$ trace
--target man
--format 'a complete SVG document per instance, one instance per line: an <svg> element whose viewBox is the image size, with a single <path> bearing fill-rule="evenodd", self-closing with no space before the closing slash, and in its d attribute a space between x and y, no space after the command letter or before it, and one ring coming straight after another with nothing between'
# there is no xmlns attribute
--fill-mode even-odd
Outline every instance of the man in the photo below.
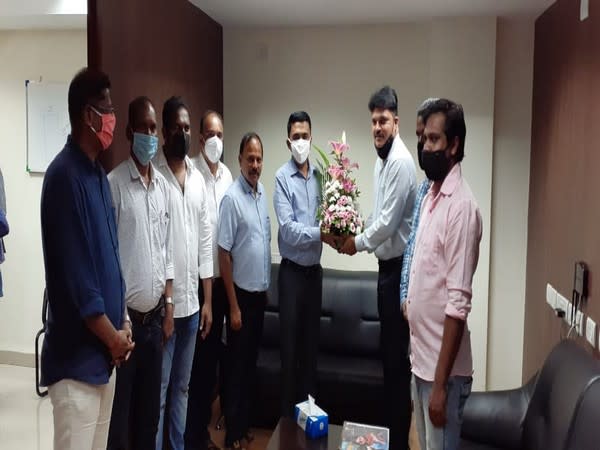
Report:
<svg viewBox="0 0 600 450"><path fill-rule="evenodd" d="M200 123L200 153L193 161L202 175L207 189L208 211L211 225L213 266L212 307L213 325L205 340L197 340L190 383L185 440L187 450L219 450L218 446L211 440L208 428L211 418L213 393L217 382L217 365L222 359L223 347L221 343L224 318L228 305L224 284L220 275L217 243L219 207L222 197L233 181L231 173L225 164L220 161L223 150L223 122L219 113L209 110L204 113ZM204 298L202 286L200 286L199 298ZM223 363L219 370L223 373Z"/></svg>
<svg viewBox="0 0 600 450"><path fill-rule="evenodd" d="M125 361L134 347L128 322L124 322L124 284L121 276L116 229L108 181L97 157L111 145L115 120L110 95L110 80L104 73L86 68L76 74L69 87L68 107L72 133L67 139L66 145L49 166L44 179L41 202L41 226L49 310L42 353L42 385L48 386L54 417L54 449L59 450L81 450L106 448L114 389L113 365Z"/></svg>
<svg viewBox="0 0 600 450"><path fill-rule="evenodd" d="M126 317L131 323L136 349L129 362L117 369L116 389L107 449L123 450L132 449L146 450L154 448L160 412L160 394L162 367L162 326L164 313L169 319L173 317L172 286L174 273L173 264L173 238L170 220L171 213L170 190L164 177L157 172L150 161L156 153L158 146L156 115L153 105L148 97L139 97L130 103L126 133L130 146L130 157L108 175L116 217L118 238L120 243L119 251L126 288Z"/></svg>
<svg viewBox="0 0 600 450"><path fill-rule="evenodd" d="M219 220L218 240L220 269L229 302L227 338L227 370L225 418L226 422L225 444L227 449L240 449L242 439L248 431L250 406L251 388L255 376L259 345L262 333L265 309L270 278L271 263L270 242L271 234L264 187L259 181L262 169L263 149L260 137L255 133L247 133L241 140L238 160L242 174L235 180L222 199Z"/></svg>
<svg viewBox="0 0 600 450"><path fill-rule="evenodd" d="M434 182L424 201L422 218L418 229L407 302L407 310L411 333L411 357L413 377L412 386L415 418L421 449L459 449L463 407L471 389L473 368L469 331L465 321L471 309L472 279L477 266L482 229L482 221L478 206L469 186L462 176L461 163L463 158L466 129L462 107L447 99L439 99L430 106L425 121L425 143L422 155L422 164L428 179Z"/></svg>
<svg viewBox="0 0 600 450"><path fill-rule="evenodd" d="M165 319L164 334L165 342L163 355L160 418L155 449L163 450L163 429L165 421L171 450L183 450L188 398L188 389L197 334L199 326L203 340L210 331L212 319L211 303L213 266L212 255L212 240L206 191L202 177L188 156L191 136L189 110L180 97L172 97L165 102L162 110L164 149L157 154L156 165L170 186L173 212L171 219L173 237L174 282L173 286L174 320ZM202 280L204 298L199 320L198 279Z"/></svg>
<svg viewBox="0 0 600 450"><path fill-rule="evenodd" d="M402 267L400 289L400 300L404 317L406 318L406 300L408 292L410 269L414 252L415 240L419 222L423 200L431 185L431 181L426 178L418 185L415 203L412 215L412 226L408 241L404 253ZM424 117L428 115L427 108L434 103L437 99L429 98L422 103L417 112L416 126L417 146L417 152L419 165L423 171L422 158L422 153L424 145L424 132L425 126Z"/></svg>
<svg viewBox="0 0 600 450"><path fill-rule="evenodd" d="M322 269L320 263L323 240L329 240L328 236L320 232L319 222L317 215L321 194L316 170L310 163L309 156L311 145L311 119L305 111L291 113L288 120L286 143L292 157L276 172L273 204L279 225L278 239L279 251L282 258L278 280L282 377L281 416L293 417L295 404L300 400L305 400L308 394L315 396L316 372L322 297Z"/></svg>
<svg viewBox="0 0 600 450"><path fill-rule="evenodd" d="M387 425L390 429L391 449L407 449L411 414L410 391L410 370L407 352L409 337L408 325L402 313L399 301L399 289L402 266L402 257L411 228L411 216L415 200L415 167L412 157L398 134L397 95L393 89L387 86L374 93L369 102L375 149L377 154L374 173L374 209L367 221L365 230L360 234L345 240L340 252L352 255L359 251L374 252L379 261L379 270L377 292L378 309L381 325L381 346L384 377L384 409Z"/></svg>

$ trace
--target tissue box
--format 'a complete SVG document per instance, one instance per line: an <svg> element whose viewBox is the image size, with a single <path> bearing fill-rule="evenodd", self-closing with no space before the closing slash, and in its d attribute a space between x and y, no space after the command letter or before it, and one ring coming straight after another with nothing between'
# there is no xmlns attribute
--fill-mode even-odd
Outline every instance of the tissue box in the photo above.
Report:
<svg viewBox="0 0 600 450"><path fill-rule="evenodd" d="M299 403L295 407L295 416L297 424L304 430L307 437L313 439L327 435L328 431L328 414L320 408L314 403L312 407L312 411L310 411L309 400Z"/></svg>

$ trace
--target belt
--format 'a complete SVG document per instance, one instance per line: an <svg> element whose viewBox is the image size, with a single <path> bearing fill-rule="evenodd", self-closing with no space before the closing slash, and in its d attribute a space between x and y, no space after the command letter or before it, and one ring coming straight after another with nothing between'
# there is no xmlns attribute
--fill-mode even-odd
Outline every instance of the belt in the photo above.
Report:
<svg viewBox="0 0 600 450"><path fill-rule="evenodd" d="M149 311L144 313L140 312L128 307L128 312L130 319L134 322L142 325L146 325L150 323L155 317L158 314L162 315L164 307L164 296L161 297L156 307Z"/></svg>
<svg viewBox="0 0 600 450"><path fill-rule="evenodd" d="M288 265L293 268L306 274L311 274L317 272L321 270L321 265L319 264L312 265L308 266L304 266L296 263L286 258L283 258L281 262L282 265Z"/></svg>

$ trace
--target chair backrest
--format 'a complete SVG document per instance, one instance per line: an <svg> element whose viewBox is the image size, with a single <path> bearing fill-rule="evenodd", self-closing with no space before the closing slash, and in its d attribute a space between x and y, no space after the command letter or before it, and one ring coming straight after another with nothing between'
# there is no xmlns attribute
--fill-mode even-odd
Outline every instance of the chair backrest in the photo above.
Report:
<svg viewBox="0 0 600 450"><path fill-rule="evenodd" d="M568 446L570 429L589 384L600 375L600 362L591 357L582 347L571 340L563 340L552 351L545 361L538 378L536 384L523 425L523 448L529 449L562 450L573 448ZM588 447L579 447L578 450L582 450ZM600 405L596 405L600 412Z"/></svg>
<svg viewBox="0 0 600 450"><path fill-rule="evenodd" d="M359 272L330 269L323 269L323 289L319 352L342 355L365 356L378 357L380 325L377 307L377 273L366 271ZM273 264L271 274L271 284L269 289L262 343L261 345L270 348L279 348L279 310L277 280L279 269L279 264Z"/></svg>

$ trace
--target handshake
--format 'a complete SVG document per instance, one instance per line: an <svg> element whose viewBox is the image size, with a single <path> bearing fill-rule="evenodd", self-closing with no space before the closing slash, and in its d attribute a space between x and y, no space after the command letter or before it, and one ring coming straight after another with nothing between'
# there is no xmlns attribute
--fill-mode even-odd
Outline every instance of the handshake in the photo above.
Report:
<svg viewBox="0 0 600 450"><path fill-rule="evenodd" d="M354 235L336 235L328 233L321 232L321 241L327 244L337 251L339 254L353 255L357 252L355 244L355 239Z"/></svg>

